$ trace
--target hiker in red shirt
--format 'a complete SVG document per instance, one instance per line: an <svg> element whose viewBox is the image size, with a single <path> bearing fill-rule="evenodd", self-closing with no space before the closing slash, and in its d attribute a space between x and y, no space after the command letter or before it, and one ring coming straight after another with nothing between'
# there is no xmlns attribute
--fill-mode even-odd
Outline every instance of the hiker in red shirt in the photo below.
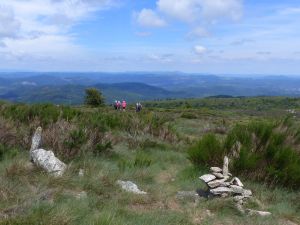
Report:
<svg viewBox="0 0 300 225"><path fill-rule="evenodd" d="M125 100L124 101L123 99L122 104L123 111L127 110L126 109L127 104Z"/></svg>

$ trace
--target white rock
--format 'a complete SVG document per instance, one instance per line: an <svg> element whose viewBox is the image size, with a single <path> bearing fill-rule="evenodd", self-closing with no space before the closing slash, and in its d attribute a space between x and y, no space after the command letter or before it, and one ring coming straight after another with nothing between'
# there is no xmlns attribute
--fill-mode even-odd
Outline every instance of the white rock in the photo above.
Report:
<svg viewBox="0 0 300 225"><path fill-rule="evenodd" d="M233 197L233 198L235 202L239 202L244 199L244 196L238 195L236 196Z"/></svg>
<svg viewBox="0 0 300 225"><path fill-rule="evenodd" d="M221 173L211 173L215 176L217 177L215 178L223 179L224 177L225 176Z"/></svg>
<svg viewBox="0 0 300 225"><path fill-rule="evenodd" d="M246 198L250 198L252 195L252 191L247 189L244 189L243 194L244 197Z"/></svg>
<svg viewBox="0 0 300 225"><path fill-rule="evenodd" d="M224 193L231 193L232 191L232 189L227 187L217 187L219 188L211 189L210 192L215 195L220 195Z"/></svg>
<svg viewBox="0 0 300 225"><path fill-rule="evenodd" d="M244 189L242 187L235 185L230 185L230 189L231 189L233 193L239 194L243 194L244 193Z"/></svg>
<svg viewBox="0 0 300 225"><path fill-rule="evenodd" d="M229 160L227 156L225 156L224 159L223 170L223 174L225 177L228 176L228 172L229 172L228 168Z"/></svg>
<svg viewBox="0 0 300 225"><path fill-rule="evenodd" d="M40 127L38 127L35 132L32 138L32 142L30 150L30 161L32 161L32 151L33 151L40 148L42 140L42 128Z"/></svg>
<svg viewBox="0 0 300 225"><path fill-rule="evenodd" d="M57 158L55 156L53 152L51 151L47 151L43 149L32 150L31 154L33 162L38 166L42 168L49 173L50 173L55 176L59 176L63 175L64 171L65 171L67 166Z"/></svg>
<svg viewBox="0 0 300 225"><path fill-rule="evenodd" d="M244 187L243 183L241 182L239 178L235 177L229 182L232 183L234 185L241 186L239 187Z"/></svg>
<svg viewBox="0 0 300 225"><path fill-rule="evenodd" d="M227 185L224 184L225 180L226 179L223 179L219 180L214 180L206 184L211 188L215 188L220 186L224 186L223 187Z"/></svg>
<svg viewBox="0 0 300 225"><path fill-rule="evenodd" d="M128 192L131 192L137 194L148 194L145 192L140 190L137 185L130 181L124 181L118 180L117 183L118 184L120 185L122 189Z"/></svg>
<svg viewBox="0 0 300 225"><path fill-rule="evenodd" d="M83 169L79 169L79 171L78 175L81 177L85 176L84 175L84 170Z"/></svg>
<svg viewBox="0 0 300 225"><path fill-rule="evenodd" d="M211 172L216 173L221 173L222 171L222 169L218 167L212 167L210 168Z"/></svg>
<svg viewBox="0 0 300 225"><path fill-rule="evenodd" d="M259 211L251 209L246 209L246 211L250 216L257 215L265 217L266 216L271 216L271 213L269 212L263 211Z"/></svg>
<svg viewBox="0 0 300 225"><path fill-rule="evenodd" d="M206 183L210 182L211 181L216 179L216 176L215 176L211 174L208 174L204 175L198 178L200 179Z"/></svg>

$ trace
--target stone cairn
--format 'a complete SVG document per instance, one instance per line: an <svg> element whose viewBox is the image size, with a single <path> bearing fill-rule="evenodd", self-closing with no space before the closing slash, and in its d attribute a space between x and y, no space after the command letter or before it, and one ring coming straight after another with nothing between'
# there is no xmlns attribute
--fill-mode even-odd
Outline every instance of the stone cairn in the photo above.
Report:
<svg viewBox="0 0 300 225"><path fill-rule="evenodd" d="M251 209L243 209L243 205L248 199L252 197L252 191L244 188L244 186L240 179L236 177L232 177L232 175L228 169L229 159L225 155L224 160L223 168L215 167L210 168L211 174L205 174L199 178L206 183L208 187L208 191L210 196L219 197L233 197L233 199L236 203L236 207L241 213L249 215L270 216L271 212L259 211Z"/></svg>
<svg viewBox="0 0 300 225"><path fill-rule="evenodd" d="M204 181L207 185L209 190L210 195L218 197L226 197L233 196L235 202L236 202L241 205L243 204L245 200L246 200L252 196L252 191L247 189L244 189L244 186L240 179L236 177L232 177L232 176L231 172L230 174L228 169L229 159L225 155L224 160L223 169L222 169L218 167L211 167L210 169L211 173L210 174L206 174L200 177L200 180Z"/></svg>

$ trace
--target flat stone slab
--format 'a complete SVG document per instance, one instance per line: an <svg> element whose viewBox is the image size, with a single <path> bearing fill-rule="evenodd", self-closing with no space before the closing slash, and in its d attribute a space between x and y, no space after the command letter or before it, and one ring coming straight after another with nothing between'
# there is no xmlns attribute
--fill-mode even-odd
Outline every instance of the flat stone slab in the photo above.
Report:
<svg viewBox="0 0 300 225"><path fill-rule="evenodd" d="M225 176L221 173L211 173L215 176L217 177L215 178L223 179L224 177Z"/></svg>
<svg viewBox="0 0 300 225"><path fill-rule="evenodd" d="M205 182L206 183L210 182L211 181L216 179L216 176L215 176L211 174L208 174L204 175L198 178L201 180Z"/></svg>
<svg viewBox="0 0 300 225"><path fill-rule="evenodd" d="M217 187L219 188L211 189L210 191L212 194L217 195L222 195L224 193L232 193L232 189L227 187Z"/></svg>
<svg viewBox="0 0 300 225"><path fill-rule="evenodd" d="M211 188L215 188L220 186L224 187L228 185L225 184L226 179L222 179L218 180L214 180L206 184Z"/></svg>
<svg viewBox="0 0 300 225"><path fill-rule="evenodd" d="M222 169L218 167L211 167L210 170L211 172L216 173L222 173Z"/></svg>
<svg viewBox="0 0 300 225"><path fill-rule="evenodd" d="M245 210L248 215L253 216L257 215L260 216L264 217L269 216L273 215L272 214L272 213L265 211L260 211L251 209L247 209Z"/></svg>

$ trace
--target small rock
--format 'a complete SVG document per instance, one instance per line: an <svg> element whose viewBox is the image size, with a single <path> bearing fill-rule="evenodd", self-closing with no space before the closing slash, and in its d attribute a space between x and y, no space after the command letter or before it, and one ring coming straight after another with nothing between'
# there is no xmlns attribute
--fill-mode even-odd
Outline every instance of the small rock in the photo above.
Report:
<svg viewBox="0 0 300 225"><path fill-rule="evenodd" d="M250 190L244 189L243 194L244 197L246 198L250 198L252 195L252 191Z"/></svg>
<svg viewBox="0 0 300 225"><path fill-rule="evenodd" d="M221 173L213 173L214 176L216 176L216 178L223 179L224 177L225 176Z"/></svg>
<svg viewBox="0 0 300 225"><path fill-rule="evenodd" d="M246 209L247 214L251 216L256 215L262 216L263 217L267 216L271 216L271 213L270 212L262 211L255 210L251 209Z"/></svg>
<svg viewBox="0 0 300 225"><path fill-rule="evenodd" d="M221 173L222 171L222 169L218 167L211 167L210 169L212 173Z"/></svg>
<svg viewBox="0 0 300 225"><path fill-rule="evenodd" d="M243 183L241 182L239 178L235 177L229 182L232 183L234 185L241 186L239 187L244 187Z"/></svg>
<svg viewBox="0 0 300 225"><path fill-rule="evenodd" d="M233 193L238 194L243 194L244 193L244 189L242 187L235 185L230 185L230 189L231 189Z"/></svg>
<svg viewBox="0 0 300 225"><path fill-rule="evenodd" d="M84 170L83 169L79 169L79 174L78 172L79 177L83 177L84 175Z"/></svg>
<svg viewBox="0 0 300 225"><path fill-rule="evenodd" d="M238 202L244 199L244 196L243 196L237 195L239 196L234 196L233 198L235 202Z"/></svg>
<svg viewBox="0 0 300 225"><path fill-rule="evenodd" d="M128 192L131 192L137 194L148 194L145 192L140 190L137 185L130 181L124 181L118 180L117 183L118 184L120 185L122 189Z"/></svg>
<svg viewBox="0 0 300 225"><path fill-rule="evenodd" d="M204 175L198 178L200 179L206 183L210 182L211 181L216 179L216 176L215 176L211 174L208 174Z"/></svg>

